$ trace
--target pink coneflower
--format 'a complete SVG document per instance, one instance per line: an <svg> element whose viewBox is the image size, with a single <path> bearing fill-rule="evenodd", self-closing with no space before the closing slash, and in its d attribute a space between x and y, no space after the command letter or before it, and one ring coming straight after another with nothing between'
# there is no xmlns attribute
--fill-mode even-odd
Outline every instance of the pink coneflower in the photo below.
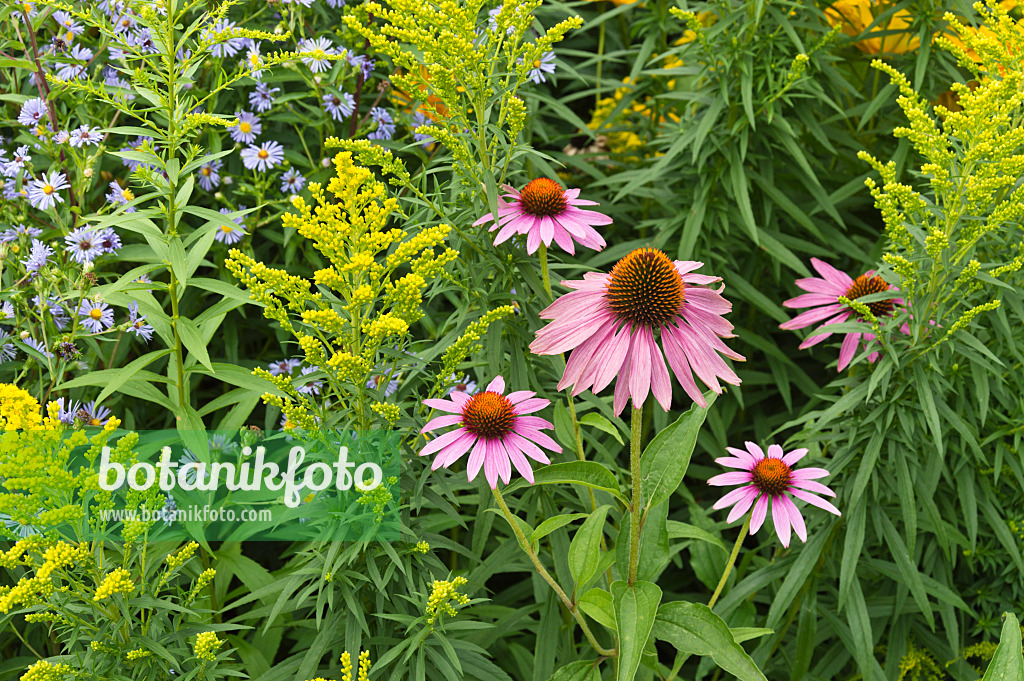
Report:
<svg viewBox="0 0 1024 681"><path fill-rule="evenodd" d="M701 287L721 279L691 272L704 264L690 261L673 261L661 251L651 248L635 250L619 261L609 273L586 273L583 280L565 281L561 284L576 290L563 296L539 314L541 318L555 320L539 331L529 349L536 354L557 354L572 350L558 390L572 385L574 395L588 388L598 393L618 376L614 394L614 413L619 414L630 397L635 408L641 407L650 391L665 410L670 408L672 390L665 358L685 391L697 403L706 407L706 402L691 373L717 393L723 392L718 379L737 386L741 381L717 353L739 361L745 359L720 341L732 336L733 326L721 316L731 311L731 303L720 296L724 286L717 290ZM658 333L666 355L659 349Z"/></svg>
<svg viewBox="0 0 1024 681"><path fill-rule="evenodd" d="M813 308L799 314L791 320L780 325L781 329L794 330L820 323L827 325L843 322L858 313L847 305L838 301L840 295L852 300L871 294L897 289L886 282L872 270L854 279L845 273L816 258L811 258L812 265L821 277L802 278L795 282L798 287L809 292L785 301L783 305L790 308ZM867 332L853 332L846 335L841 346L837 370L841 372L846 368L855 355L861 339L867 344L875 340L874 334ZM902 305L904 301L898 298L867 303L868 308L878 318L890 316L897 305ZM799 349L806 349L823 341L832 335L831 331L822 334L809 337L800 344ZM880 354L876 351L868 355L868 362L874 362Z"/></svg>
<svg viewBox="0 0 1024 681"><path fill-rule="evenodd" d="M501 227L494 244L499 245L515 234L527 235L527 254L533 254L542 242L548 247L553 239L559 246L570 254L574 254L575 242L595 250L600 250L607 244L593 226L610 224L613 219L601 213L589 210L581 210L578 206L599 205L595 202L579 199L580 189L564 190L558 183L547 178L537 178L526 185L521 192L508 185L502 185L508 193L503 197L512 201L498 200L498 221L490 227L490 232ZM473 226L478 226L494 222L494 214L488 214L476 221Z"/></svg>
<svg viewBox="0 0 1024 681"><path fill-rule="evenodd" d="M428 406L450 414L437 417L428 422L421 432L425 433L446 426L457 425L462 426L429 442L420 452L421 456L437 453L432 465L432 471L442 466L449 467L472 449L468 462L468 479L472 482L482 467L490 487L495 488L499 477L508 485L511 475L511 463L524 478L532 484L534 480L532 469L526 457L545 464L551 463L540 447L559 453L561 449L558 444L540 430L554 428L551 423L541 418L525 415L541 410L549 404L549 400L535 397L535 393L530 391L517 391L504 396L505 383L499 375L487 386L486 390L471 396L458 392L450 393L451 400L429 399L423 402Z"/></svg>
<svg viewBox="0 0 1024 681"><path fill-rule="evenodd" d="M769 445L767 457L761 447L752 442L746 442L746 450L726 447L733 456L715 459L721 465L742 470L718 475L709 480L708 484L716 486L740 484L745 486L730 491L712 506L717 510L733 505L726 522L731 523L743 515L753 506L750 522L750 533L755 533L763 524L767 516L770 498L773 523L782 545L788 547L792 529L804 543L807 538L806 527L801 513L789 496L795 497L841 517L840 511L829 502L811 493L835 497L835 493L824 485L813 480L830 474L823 468L806 468L794 471L791 467L807 453L808 449L797 449L783 455L782 447L776 444Z"/></svg>

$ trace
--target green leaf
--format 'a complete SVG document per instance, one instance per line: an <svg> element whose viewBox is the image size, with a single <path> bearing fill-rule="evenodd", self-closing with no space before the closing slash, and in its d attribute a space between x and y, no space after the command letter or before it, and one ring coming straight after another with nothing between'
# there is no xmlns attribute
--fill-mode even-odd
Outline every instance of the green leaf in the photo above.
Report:
<svg viewBox="0 0 1024 681"><path fill-rule="evenodd" d="M703 408L695 404L675 422L660 432L645 449L641 458L639 468L642 496L646 509L651 508L669 499L682 482L689 464L699 431L703 424L708 411L718 395L709 390L705 396L709 407Z"/></svg>
<svg viewBox="0 0 1024 681"><path fill-rule="evenodd" d="M602 505L593 512L576 532L569 547L568 560L569 569L575 584L574 590L579 591L594 577L599 567L601 558L601 544L606 516L609 509L608 505Z"/></svg>
<svg viewBox="0 0 1024 681"><path fill-rule="evenodd" d="M732 632L723 620L705 605L680 601L665 604L659 608L653 629L655 637L671 644L681 653L709 656L723 669L743 681L768 681L750 657L736 641Z"/></svg>
<svg viewBox="0 0 1024 681"><path fill-rule="evenodd" d="M175 322L182 342L192 356L211 372L215 372L208 354L206 343L203 338L201 333L192 321L183 317L179 317Z"/></svg>
<svg viewBox="0 0 1024 681"><path fill-rule="evenodd" d="M1004 620L999 642L991 661L981 681L1019 681L1024 678L1024 653L1022 653L1022 642L1020 625L1016 616L1012 613L1006 612L1004 616Z"/></svg>
<svg viewBox="0 0 1024 681"><path fill-rule="evenodd" d="M622 499L622 495L619 490L618 483L613 473L603 465L592 461L574 461L548 465L537 469L534 473L535 477L535 484L558 484L563 483L580 484L598 490L610 493ZM518 481L508 486L507 491L513 491L527 484L523 481Z"/></svg>
<svg viewBox="0 0 1024 681"><path fill-rule="evenodd" d="M619 652L617 681L633 681L641 660L643 650L646 645L654 624L662 594L661 589L651 582L636 581L631 588L625 581L616 581L611 586L612 597L615 604L616 624L619 637Z"/></svg>
<svg viewBox="0 0 1024 681"><path fill-rule="evenodd" d="M601 677L598 660L592 661L576 661L560 668L550 677L550 681L600 681Z"/></svg>
<svg viewBox="0 0 1024 681"><path fill-rule="evenodd" d="M774 633L774 630L766 628L746 627L737 627L731 629L732 635L736 643L740 643L762 637Z"/></svg>
<svg viewBox="0 0 1024 681"><path fill-rule="evenodd" d="M587 518L589 514L583 513L574 513L555 516L545 520L534 530L530 539L531 544L536 543L542 538L562 527L581 518Z"/></svg>
<svg viewBox="0 0 1024 681"><path fill-rule="evenodd" d="M603 589L596 587L587 591L578 601L578 605L581 610L595 620L612 631L616 630L614 605L611 594Z"/></svg>
<svg viewBox="0 0 1024 681"><path fill-rule="evenodd" d="M667 525L668 535L669 539L690 539L702 541L713 544L728 553L728 549L719 537L705 530L694 525L672 520L668 520Z"/></svg>
<svg viewBox="0 0 1024 681"><path fill-rule="evenodd" d="M589 412L581 417L579 421L580 425L589 425L612 435L619 443L624 445L624 441L620 432L606 417L596 412Z"/></svg>
<svg viewBox="0 0 1024 681"><path fill-rule="evenodd" d="M166 348L164 349L151 352L134 360L127 365L117 370L116 375L108 382L104 384L104 388L95 399L96 403L101 403L108 396L119 390L127 382L137 377L137 373L142 369L154 361L171 353L174 348Z"/></svg>

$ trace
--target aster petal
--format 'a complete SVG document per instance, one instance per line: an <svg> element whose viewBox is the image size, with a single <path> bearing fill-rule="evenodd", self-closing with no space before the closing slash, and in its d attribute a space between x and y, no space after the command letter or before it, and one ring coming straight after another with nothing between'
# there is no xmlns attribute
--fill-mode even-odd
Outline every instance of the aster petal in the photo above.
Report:
<svg viewBox="0 0 1024 681"><path fill-rule="evenodd" d="M813 267L825 280L838 286L843 286L847 287L853 283L853 279L847 274L835 268L829 264L817 258L812 257L810 260Z"/></svg>
<svg viewBox="0 0 1024 681"><path fill-rule="evenodd" d="M495 459L496 468L501 479L504 484L509 484L511 477L511 462L507 451L501 439L493 439L491 442L491 452Z"/></svg>
<svg viewBox="0 0 1024 681"><path fill-rule="evenodd" d="M504 444L510 460L518 473L532 485L535 480L532 467L527 459L519 449L513 444L506 441Z"/></svg>
<svg viewBox="0 0 1024 681"><path fill-rule="evenodd" d="M708 484L714 486L720 486L742 484L746 484L752 482L752 477L751 473L744 471L736 471L719 474L713 477L708 480Z"/></svg>
<svg viewBox="0 0 1024 681"><path fill-rule="evenodd" d="M720 465L729 468L733 468L748 471L752 468L752 464L748 463L747 459L741 459L733 457L720 457L715 459L715 462Z"/></svg>
<svg viewBox="0 0 1024 681"><path fill-rule="evenodd" d="M744 496L733 506L727 518L727 523L732 523L746 513L758 496L759 491L754 485L738 489L738 491L745 492Z"/></svg>
<svg viewBox="0 0 1024 681"><path fill-rule="evenodd" d="M440 411L457 414L461 414L462 406L451 400L437 399L426 399L422 402L427 406Z"/></svg>
<svg viewBox="0 0 1024 681"><path fill-rule="evenodd" d="M651 354L650 346L653 345L653 336L649 328L642 327L638 330L634 330L632 337L632 346L630 352L632 363L630 370L629 391L634 408L642 407L649 393L652 381Z"/></svg>
<svg viewBox="0 0 1024 681"><path fill-rule="evenodd" d="M814 495L795 488L791 488L787 491L795 497L838 516L842 515L840 511L833 505L829 502Z"/></svg>
<svg viewBox="0 0 1024 681"><path fill-rule="evenodd" d="M755 455L744 449L735 448L726 446L726 450L737 458L746 462L748 468L753 467L761 459Z"/></svg>
<svg viewBox="0 0 1024 681"><path fill-rule="evenodd" d="M542 398L534 398L526 400L515 406L515 412L519 415L523 415L533 413L541 410L545 408L550 404L550 400Z"/></svg>
<svg viewBox="0 0 1024 681"><path fill-rule="evenodd" d="M431 470L436 470L441 467L449 467L463 456L472 446L476 441L478 436L466 430L462 437L453 442L436 456L431 466Z"/></svg>
<svg viewBox="0 0 1024 681"><path fill-rule="evenodd" d="M823 484L809 480L797 480L795 481L791 479L789 486L795 488L802 489L812 493L821 494L830 497L836 497L835 492Z"/></svg>
<svg viewBox="0 0 1024 681"><path fill-rule="evenodd" d="M499 375L494 378L488 385L484 391L490 392L494 392L498 394L503 394L505 387L505 383L503 377Z"/></svg>
<svg viewBox="0 0 1024 681"><path fill-rule="evenodd" d="M453 414L436 417L427 423L420 432L423 433L429 432L438 428L455 425L461 422L462 418L461 414Z"/></svg>
<svg viewBox="0 0 1024 681"><path fill-rule="evenodd" d="M790 521L790 516L787 508L779 503L780 496L773 497L771 506L773 523L777 534L784 548L788 548L791 534Z"/></svg>
<svg viewBox="0 0 1024 681"><path fill-rule="evenodd" d="M715 502L712 508L716 511L742 501L753 492L753 498L749 499L751 504L758 493L757 487L751 485L744 487L738 488L730 491Z"/></svg>
<svg viewBox="0 0 1024 681"><path fill-rule="evenodd" d="M543 464L550 464L550 460L543 450L534 443L514 432L509 432L504 437L504 441L508 450L511 451L515 448L522 452L527 456L536 461Z"/></svg>
<svg viewBox="0 0 1024 681"><path fill-rule="evenodd" d="M665 350L665 355L668 362L681 386L686 393L694 402L702 407L707 407L707 403L701 390L696 386L690 365L687 359L685 351L669 326L662 331L662 340Z"/></svg>
<svg viewBox="0 0 1024 681"><path fill-rule="evenodd" d="M467 468L468 481L472 482L475 478L484 464L486 456L486 440L480 437L476 442L468 459Z"/></svg>
<svg viewBox="0 0 1024 681"><path fill-rule="evenodd" d="M782 305L788 308L798 308L815 307L823 305L837 304L837 297L829 294L813 293L805 293L784 301Z"/></svg>
<svg viewBox="0 0 1024 681"><path fill-rule="evenodd" d="M779 325L779 328L786 330L794 330L817 324L826 320L830 317L847 310L848 308L841 304L834 304L808 310L799 314L792 319Z"/></svg>
<svg viewBox="0 0 1024 681"><path fill-rule="evenodd" d="M756 461L760 461L768 457L758 444L751 441L745 441L745 445L747 450Z"/></svg>
<svg viewBox="0 0 1024 681"><path fill-rule="evenodd" d="M506 397L512 405L516 405L523 401L533 397L537 394L533 391L515 391L506 396Z"/></svg>
<svg viewBox="0 0 1024 681"><path fill-rule="evenodd" d="M781 505L784 510L788 512L790 522L796 534L803 542L807 542L807 536L806 527L801 513L794 503L786 495L782 495L776 499L774 503Z"/></svg>
<svg viewBox="0 0 1024 681"><path fill-rule="evenodd" d="M848 333L845 337L841 346L838 361L837 371L842 372L849 364L855 355L859 345L861 337L861 333Z"/></svg>
<svg viewBox="0 0 1024 681"><path fill-rule="evenodd" d="M826 469L815 467L808 467L797 470L791 472L791 480L811 480L831 475Z"/></svg>
<svg viewBox="0 0 1024 681"><path fill-rule="evenodd" d="M672 391L670 377L661 351L652 336L650 345L651 363L651 392L662 408L666 411L670 410L672 398Z"/></svg>
<svg viewBox="0 0 1024 681"><path fill-rule="evenodd" d="M750 529L750 533L753 534L762 526L767 515L768 507L768 494L761 494L754 504L751 518Z"/></svg>
<svg viewBox="0 0 1024 681"><path fill-rule="evenodd" d="M494 450L494 446L498 440L487 439L485 444L484 467L485 477L489 486L495 490L499 474L498 461L499 457Z"/></svg>
<svg viewBox="0 0 1024 681"><path fill-rule="evenodd" d="M460 428L444 434L436 438L427 444L420 450L419 455L424 456L434 453L448 446L458 440L464 433L469 432L464 428Z"/></svg>
<svg viewBox="0 0 1024 681"><path fill-rule="evenodd" d="M782 461L789 466L792 466L804 457L808 452L808 448L800 448L791 451L782 457Z"/></svg>

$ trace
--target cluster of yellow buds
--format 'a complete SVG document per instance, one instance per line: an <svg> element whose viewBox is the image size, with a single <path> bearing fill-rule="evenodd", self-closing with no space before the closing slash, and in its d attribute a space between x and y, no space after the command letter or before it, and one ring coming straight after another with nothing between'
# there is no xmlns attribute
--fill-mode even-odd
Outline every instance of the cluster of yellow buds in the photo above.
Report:
<svg viewBox="0 0 1024 681"><path fill-rule="evenodd" d="M126 594L131 592L135 586L128 570L124 568L116 568L106 576L97 588L93 600L96 601L101 601L115 594L120 593Z"/></svg>
<svg viewBox="0 0 1024 681"><path fill-rule="evenodd" d="M197 637L194 648L194 654L199 659L213 662L216 658L216 650L222 645L223 641L217 637L216 632L201 632Z"/></svg>
<svg viewBox="0 0 1024 681"><path fill-rule="evenodd" d="M457 590L468 582L465 577L458 576L450 581L446 580L434 580L432 584L432 591L428 599L425 611L428 626L432 627L441 613L450 616L455 616L457 612L453 604L462 605L468 605L470 598Z"/></svg>

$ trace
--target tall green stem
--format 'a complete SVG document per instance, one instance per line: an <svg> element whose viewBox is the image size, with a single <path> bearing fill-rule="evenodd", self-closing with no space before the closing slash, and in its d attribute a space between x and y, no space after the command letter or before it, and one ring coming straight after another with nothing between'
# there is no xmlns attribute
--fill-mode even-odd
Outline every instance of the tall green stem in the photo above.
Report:
<svg viewBox="0 0 1024 681"><path fill-rule="evenodd" d="M632 409L630 449L630 469L632 484L632 490L630 506L630 543L628 584L632 586L636 582L639 559L642 496L640 486L640 478L639 467L642 450L641 446L643 407Z"/></svg>
<svg viewBox="0 0 1024 681"><path fill-rule="evenodd" d="M545 244L541 243L539 247L539 257L541 268L542 283L550 301L554 300L552 288L550 282L550 277L549 273L547 249Z"/></svg>
<svg viewBox="0 0 1024 681"><path fill-rule="evenodd" d="M730 574L734 565L743 541L747 534L750 524L751 515L748 514L735 543L728 561L718 584L708 604L708 608L713 608L719 597Z"/></svg>
<svg viewBox="0 0 1024 681"><path fill-rule="evenodd" d="M587 640L598 654L607 657L615 656L617 651L604 648L595 639L584 618L576 606L542 564L532 547L519 526L518 522L508 507L500 491L496 487L492 492L499 507L512 529L523 551L527 554L538 573L552 588L580 626Z"/></svg>

